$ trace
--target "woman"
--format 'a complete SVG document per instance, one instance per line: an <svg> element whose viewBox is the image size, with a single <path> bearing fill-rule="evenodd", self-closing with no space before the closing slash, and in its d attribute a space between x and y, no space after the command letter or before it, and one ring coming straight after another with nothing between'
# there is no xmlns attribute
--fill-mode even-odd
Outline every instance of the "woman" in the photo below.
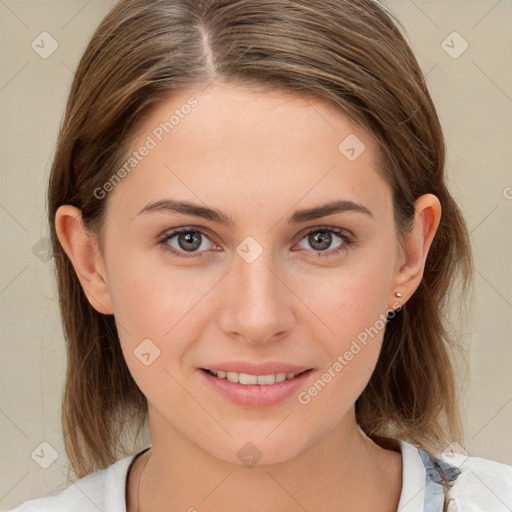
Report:
<svg viewBox="0 0 512 512"><path fill-rule="evenodd" d="M462 279L461 298L466 299L472 276L472 257L466 224L445 183L443 133L419 66L391 13L376 1L321 0L121 0L96 31L77 69L59 138L48 191L49 216L68 357L63 417L66 450L73 470L80 480L58 495L29 501L14 510L159 512L164 510L373 511L509 510L512 505L512 467L467 455L464 451L454 373L455 338L448 334L444 312L457 276ZM152 446L128 457L122 445L138 432L147 417Z"/></svg>

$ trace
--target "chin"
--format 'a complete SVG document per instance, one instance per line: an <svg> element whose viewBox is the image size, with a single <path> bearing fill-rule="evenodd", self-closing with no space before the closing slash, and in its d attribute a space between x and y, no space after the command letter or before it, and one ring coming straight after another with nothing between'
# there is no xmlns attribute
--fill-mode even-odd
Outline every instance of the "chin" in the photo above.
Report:
<svg viewBox="0 0 512 512"><path fill-rule="evenodd" d="M255 436L248 436L244 439L239 438L232 439L222 447L219 443L213 451L211 446L203 448L213 456L225 462L251 468L257 466L259 467L284 463L296 457L305 449L304 440L294 439L284 435L279 436L273 433L265 439L265 434L259 437ZM275 435L274 439L269 438Z"/></svg>

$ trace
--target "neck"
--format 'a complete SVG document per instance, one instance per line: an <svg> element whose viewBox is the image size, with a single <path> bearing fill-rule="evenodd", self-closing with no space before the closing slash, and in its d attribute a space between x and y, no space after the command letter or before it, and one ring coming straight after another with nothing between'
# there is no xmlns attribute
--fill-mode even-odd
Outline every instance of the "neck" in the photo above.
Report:
<svg viewBox="0 0 512 512"><path fill-rule="evenodd" d="M150 411L152 449L136 460L128 476L127 499L127 512L162 512L170 509L192 511L206 508L211 512L237 510L279 512L290 510L335 510L339 511L364 510L396 511L401 490L401 457L399 453L381 447L368 438L357 426L353 415L346 418L322 439L288 460L274 464L258 463L251 467L227 462L211 455L165 424L155 411ZM141 507L137 511L137 500Z"/></svg>

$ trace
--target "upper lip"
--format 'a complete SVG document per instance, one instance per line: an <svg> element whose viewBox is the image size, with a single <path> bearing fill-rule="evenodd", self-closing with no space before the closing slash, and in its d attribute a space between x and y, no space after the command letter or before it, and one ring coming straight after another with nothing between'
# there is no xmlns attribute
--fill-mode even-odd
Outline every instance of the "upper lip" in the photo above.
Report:
<svg viewBox="0 0 512 512"><path fill-rule="evenodd" d="M241 373L252 375L267 375L281 373L299 373L312 368L305 366L300 366L283 362L268 362L259 364L241 361L233 361L231 362L221 362L212 364L202 368L211 370Z"/></svg>

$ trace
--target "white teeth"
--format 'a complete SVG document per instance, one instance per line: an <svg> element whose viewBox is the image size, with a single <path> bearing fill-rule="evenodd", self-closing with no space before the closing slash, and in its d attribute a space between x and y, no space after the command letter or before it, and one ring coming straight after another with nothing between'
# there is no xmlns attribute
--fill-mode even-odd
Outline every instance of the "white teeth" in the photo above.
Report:
<svg viewBox="0 0 512 512"><path fill-rule="evenodd" d="M226 378L229 382L238 383L246 385L268 385L285 381L286 380L294 378L297 374L292 372L286 373L281 373L265 375L252 375L243 373L231 372L227 372L219 370L208 370L210 374L217 376L219 378Z"/></svg>
<svg viewBox="0 0 512 512"><path fill-rule="evenodd" d="M251 384L253 385L258 384L258 376L241 373L238 376L238 381L242 384Z"/></svg>
<svg viewBox="0 0 512 512"><path fill-rule="evenodd" d="M235 383L239 382L238 378L239 376L239 374L235 372L227 372L226 377L228 381Z"/></svg>
<svg viewBox="0 0 512 512"><path fill-rule="evenodd" d="M272 375L267 375L257 376L257 384L262 385L267 385L274 384L276 380L276 375L274 374L270 374Z"/></svg>

